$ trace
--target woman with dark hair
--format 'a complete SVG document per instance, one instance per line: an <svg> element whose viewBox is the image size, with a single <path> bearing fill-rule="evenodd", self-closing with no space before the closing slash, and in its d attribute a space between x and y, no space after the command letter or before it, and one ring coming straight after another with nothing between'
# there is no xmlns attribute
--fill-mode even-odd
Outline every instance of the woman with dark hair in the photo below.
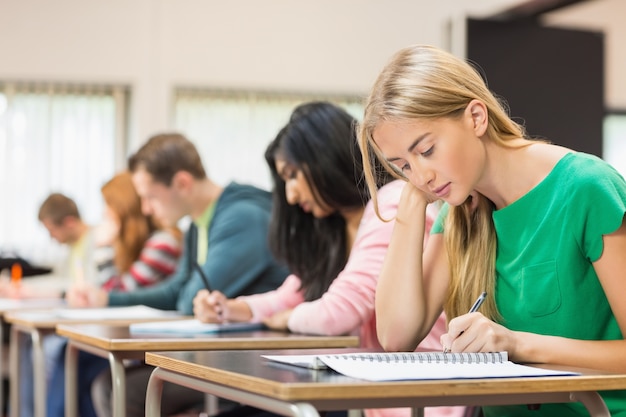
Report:
<svg viewBox="0 0 626 417"><path fill-rule="evenodd" d="M194 298L194 312L197 318L205 322L238 321L261 321L271 328L295 332L330 335L358 334L363 347L380 350L376 333L374 303L377 280L391 236L397 206L404 182L392 180L391 175L384 174L377 178L377 198L381 219L376 215L364 177L361 156L355 134L355 120L343 109L327 102L312 102L297 107L288 122L267 149L265 156L274 180L272 220L270 224L270 245L276 257L286 263L292 273L278 289L267 293L228 299L221 293L203 290ZM419 348L442 350L439 338L445 331L445 320L443 315ZM427 408L427 416L461 415L464 409L460 407ZM388 409L384 415L410 415L409 409ZM375 410L368 410L368 416L375 415Z"/></svg>

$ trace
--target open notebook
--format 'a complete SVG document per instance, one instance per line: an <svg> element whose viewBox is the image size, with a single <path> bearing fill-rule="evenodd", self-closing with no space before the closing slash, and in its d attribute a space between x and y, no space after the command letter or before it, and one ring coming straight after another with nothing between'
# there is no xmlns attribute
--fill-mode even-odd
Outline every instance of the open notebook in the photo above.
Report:
<svg viewBox="0 0 626 417"><path fill-rule="evenodd" d="M576 375L574 372L558 371L517 364L509 361L507 352L458 353L425 352L397 352L392 353L358 353L315 355L261 355L267 360L314 369L331 369L341 374L355 378L373 381L474 378L498 378Z"/></svg>

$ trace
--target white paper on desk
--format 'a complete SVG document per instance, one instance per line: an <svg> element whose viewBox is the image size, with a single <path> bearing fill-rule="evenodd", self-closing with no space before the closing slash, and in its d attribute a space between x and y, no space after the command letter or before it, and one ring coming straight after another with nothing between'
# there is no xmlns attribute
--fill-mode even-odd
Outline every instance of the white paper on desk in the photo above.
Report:
<svg viewBox="0 0 626 417"><path fill-rule="evenodd" d="M66 319L87 320L110 320L155 319L180 316L179 312L162 310L140 305L136 306L97 308L70 308L58 309L53 312L57 317Z"/></svg>
<svg viewBox="0 0 626 417"><path fill-rule="evenodd" d="M264 327L261 323L240 322L226 323L221 324L213 323L203 323L196 319L191 319L187 320L163 321L161 322L134 323L129 326L131 334L161 334L165 333L172 334L200 334L241 331L258 330Z"/></svg>
<svg viewBox="0 0 626 417"><path fill-rule="evenodd" d="M336 355L325 355L318 359L330 368L339 373L350 377L372 381L417 380L460 379L497 378L530 377L569 375L577 375L573 372L557 371L517 364L509 361L501 363L466 363L462 364L430 363L376 362L365 362L346 360Z"/></svg>
<svg viewBox="0 0 626 417"><path fill-rule="evenodd" d="M508 360L507 352L469 353L412 352L370 352L366 353L332 354L328 355L262 355L264 358L282 363L313 369L324 369L329 368L341 374L354 378L375 381L451 379L528 377L543 376L576 375L574 372L556 371L516 364Z"/></svg>
<svg viewBox="0 0 626 417"><path fill-rule="evenodd" d="M58 307L66 304L63 300L56 298L28 298L22 299L4 298L0 298L0 311L14 310L21 309L38 309Z"/></svg>

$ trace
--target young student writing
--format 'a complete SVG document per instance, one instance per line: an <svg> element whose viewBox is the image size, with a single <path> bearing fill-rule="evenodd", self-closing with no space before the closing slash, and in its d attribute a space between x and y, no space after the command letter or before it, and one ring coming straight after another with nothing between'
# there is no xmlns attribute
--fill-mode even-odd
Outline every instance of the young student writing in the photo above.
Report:
<svg viewBox="0 0 626 417"><path fill-rule="evenodd" d="M371 164L372 151L388 171L410 182L402 193L393 234L378 284L376 302L378 337L386 350L412 350L425 336L443 309L450 320L447 333L441 337L444 348L453 352L507 351L512 361L547 363L626 372L626 299L622 296L626 291L626 224L626 182L612 167L596 157L526 137L522 127L513 122L473 67L448 53L429 46L411 46L399 51L378 77L368 98L359 137L369 188L375 190L378 167ZM526 405L482 408L486 416L534 416L589 415L580 403L542 405L531 412ZM423 246L427 203L436 200L446 201L425 250ZM601 393L612 415L626 414L626 390ZM474 299L485 290L489 295L479 311L466 314Z"/></svg>
<svg viewBox="0 0 626 417"><path fill-rule="evenodd" d="M164 133L152 136L128 160L132 181L141 199L144 214L156 216L169 224L175 224L185 216L190 216L192 221L184 237L184 249L174 274L166 281L150 287L125 292L105 290L86 286L73 288L68 294L68 301L75 306L118 306L142 304L166 310L177 310L183 314L192 314L193 299L199 290L205 287L199 268L203 271L213 288L231 296L269 291L281 285L288 273L286 268L275 260L267 244L267 237L271 208L271 193L252 186L233 182L223 186L216 183L208 176L197 149L189 139L179 133ZM145 416L145 391L152 367L142 364L127 369L126 378L127 416ZM92 386L93 404L99 416L112 415L110 398L111 386L110 372L102 373ZM172 393L182 388L177 385L166 383L163 389L172 401L163 404L163 414L174 414L187 410L188 404L182 396ZM92 398L87 392L83 398ZM204 395L199 394L201 402Z"/></svg>
<svg viewBox="0 0 626 417"><path fill-rule="evenodd" d="M327 102L312 102L296 107L287 123L267 149L265 156L273 177L273 195L274 203L270 228L270 245L277 257L285 262L292 273L281 287L272 292L229 299L219 291L200 291L194 300L194 314L198 319L208 322L233 321L262 321L271 328L296 332L331 335L358 334L364 347L380 350L375 328L374 304L376 283L393 227L393 222L381 221L375 214L363 176L363 169L354 126L356 122L345 110ZM398 200L404 184L383 173L378 179L371 192L377 193L381 214L391 219L395 216ZM442 315L419 347L434 350L441 350L439 338L445 330L445 320ZM462 415L463 407L427 408L426 416ZM410 415L409 409L369 410L368 415ZM237 415L237 410L228 415Z"/></svg>

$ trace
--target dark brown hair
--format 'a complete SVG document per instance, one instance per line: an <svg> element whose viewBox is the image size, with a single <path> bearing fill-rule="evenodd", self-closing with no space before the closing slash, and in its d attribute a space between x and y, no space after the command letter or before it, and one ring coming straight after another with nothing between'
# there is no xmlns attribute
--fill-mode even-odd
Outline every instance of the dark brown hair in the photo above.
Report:
<svg viewBox="0 0 626 417"><path fill-rule="evenodd" d="M133 155L128 159L128 167L131 172L134 172L141 168L146 170L153 178L157 182L159 182L167 186L171 185L172 180L175 174L180 171L185 171L191 174L195 179L202 179L206 178L206 173L197 150L193 143L184 136L177 133L166 133L153 136Z"/></svg>

